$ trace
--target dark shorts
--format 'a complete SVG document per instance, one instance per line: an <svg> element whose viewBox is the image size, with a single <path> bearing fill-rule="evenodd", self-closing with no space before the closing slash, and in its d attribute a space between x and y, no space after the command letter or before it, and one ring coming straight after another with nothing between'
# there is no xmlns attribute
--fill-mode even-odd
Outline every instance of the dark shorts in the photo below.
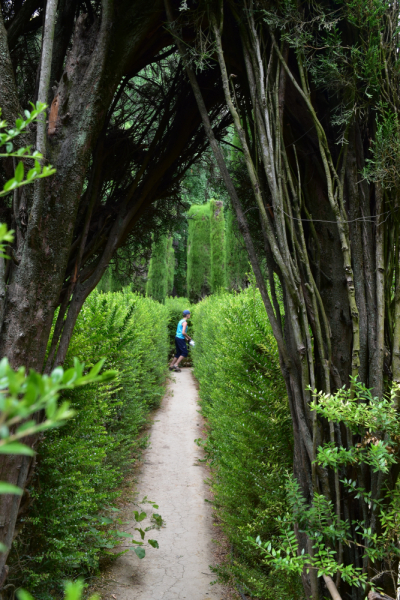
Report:
<svg viewBox="0 0 400 600"><path fill-rule="evenodd" d="M178 358L181 356L186 357L188 356L188 351L186 341L187 340L176 337L175 338L176 352L175 357Z"/></svg>

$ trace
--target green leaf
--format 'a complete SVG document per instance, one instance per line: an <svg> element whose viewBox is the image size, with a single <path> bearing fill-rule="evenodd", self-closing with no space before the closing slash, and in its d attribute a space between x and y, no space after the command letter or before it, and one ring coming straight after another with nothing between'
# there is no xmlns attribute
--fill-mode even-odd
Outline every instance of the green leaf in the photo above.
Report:
<svg viewBox="0 0 400 600"><path fill-rule="evenodd" d="M132 534L125 532L115 531L117 537L126 538L131 538L132 536Z"/></svg>
<svg viewBox="0 0 400 600"><path fill-rule="evenodd" d="M25 445L17 442L11 442L0 446L0 454L16 454L21 455L34 456L35 452L32 449Z"/></svg>
<svg viewBox="0 0 400 600"><path fill-rule="evenodd" d="M156 522L157 526L162 526L163 520L161 516L162 515L156 514L158 513L153 513L152 517L155 522Z"/></svg>
<svg viewBox="0 0 400 600"><path fill-rule="evenodd" d="M18 183L15 178L13 178L9 180L4 184L3 190L6 192L6 191L10 191L18 187Z"/></svg>
<svg viewBox="0 0 400 600"><path fill-rule="evenodd" d="M26 590L20 589L16 592L16 593L18 600L34 600L32 596Z"/></svg>
<svg viewBox="0 0 400 600"><path fill-rule="evenodd" d="M103 524L112 524L113 522L113 520L108 517L100 517L99 520L100 523Z"/></svg>
<svg viewBox="0 0 400 600"><path fill-rule="evenodd" d="M135 547L134 550L139 559L143 559L145 556L145 552L144 548L140 547Z"/></svg>
<svg viewBox="0 0 400 600"><path fill-rule="evenodd" d="M158 550L159 546L159 545L157 541L152 539L149 539L148 542L153 548L157 548Z"/></svg>
<svg viewBox="0 0 400 600"><path fill-rule="evenodd" d="M139 532L142 540L144 540L145 536L145 531L144 531L140 528L135 528L135 530Z"/></svg>
<svg viewBox="0 0 400 600"><path fill-rule="evenodd" d="M30 420L26 422L25 422L22 424L17 428L17 432L18 434L22 433L28 429L35 425L36 422L34 420Z"/></svg>
<svg viewBox="0 0 400 600"><path fill-rule="evenodd" d="M23 180L24 174L24 165L22 161L20 162L19 162L17 167L15 171L15 175L14 175L17 182L19 183Z"/></svg>
<svg viewBox="0 0 400 600"><path fill-rule="evenodd" d="M92 378L96 377L100 371L103 365L104 365L105 359L102 359L96 363L92 368L89 373L89 377Z"/></svg>
<svg viewBox="0 0 400 600"><path fill-rule="evenodd" d="M0 494L7 494L22 495L23 491L22 489L14 485L10 484L6 482L0 482Z"/></svg>
<svg viewBox="0 0 400 600"><path fill-rule="evenodd" d="M26 179L29 181L33 180L36 176L37 172L35 168L33 168L28 171Z"/></svg>
<svg viewBox="0 0 400 600"><path fill-rule="evenodd" d="M147 515L143 510L139 515L139 512L138 511L134 511L134 516L136 521L139 522L143 521L146 517Z"/></svg>
<svg viewBox="0 0 400 600"><path fill-rule="evenodd" d="M84 583L82 579L78 579L78 580L73 582L71 581L68 582L65 587L65 595L64 600L79 600L82 596L83 589L84 587Z"/></svg>

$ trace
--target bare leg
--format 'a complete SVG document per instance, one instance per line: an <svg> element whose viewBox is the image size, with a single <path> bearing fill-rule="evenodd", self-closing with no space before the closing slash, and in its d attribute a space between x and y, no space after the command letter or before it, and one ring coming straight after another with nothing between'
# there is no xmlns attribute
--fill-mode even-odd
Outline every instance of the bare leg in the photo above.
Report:
<svg viewBox="0 0 400 600"><path fill-rule="evenodd" d="M180 356L177 360L176 365L174 366L179 366L180 362L182 361L184 357L182 356Z"/></svg>

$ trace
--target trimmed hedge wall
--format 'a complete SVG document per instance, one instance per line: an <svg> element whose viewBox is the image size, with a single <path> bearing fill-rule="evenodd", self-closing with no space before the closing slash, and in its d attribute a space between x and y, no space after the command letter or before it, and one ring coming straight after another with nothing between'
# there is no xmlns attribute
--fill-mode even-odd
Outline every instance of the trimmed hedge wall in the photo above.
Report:
<svg viewBox="0 0 400 600"><path fill-rule="evenodd" d="M48 598L61 590L63 579L96 572L102 555L117 543L110 531L110 525L117 514L113 505L119 494L118 489L125 474L146 443L146 437L140 437L140 433L147 420L148 412L159 403L163 395L169 347L168 332L168 311L166 307L150 299L128 292L102 294L94 291L83 306L71 342L65 367L69 367L75 355L89 368L102 357L106 357L105 368L118 370L117 379L108 384L88 386L66 394L77 412L76 416L62 428L48 432L39 450L39 462L35 477L28 490L33 501L30 511L22 519L23 535L18 537L12 552L10 582L34 592L36 598Z"/></svg>
<svg viewBox="0 0 400 600"><path fill-rule="evenodd" d="M171 236L168 238L167 253L167 268L168 272L167 281L167 296L172 295L174 286L175 270L175 253L173 245L173 240Z"/></svg>
<svg viewBox="0 0 400 600"><path fill-rule="evenodd" d="M210 275L211 271L210 244L210 208L208 203L203 205L193 205L190 209L188 215L189 226L188 231L187 260L187 288L188 296L191 302L196 302L210 293L211 289Z"/></svg>
<svg viewBox="0 0 400 600"><path fill-rule="evenodd" d="M212 199L210 202L210 233L211 267L211 292L214 293L221 289L226 289L226 267L225 262L226 258L225 245L225 223L223 202L221 201Z"/></svg>
<svg viewBox="0 0 400 600"><path fill-rule="evenodd" d="M277 349L258 290L252 287L239 294L224 293L207 298L195 307L193 322L196 335L196 345L193 351L195 374L199 382L203 413L208 420L209 432L205 447L213 473L213 487L217 514L233 548L231 560L217 570L221 579L239 585L245 593L263 600L303 598L299 578L270 572L262 562L259 553L245 541L247 537L260 535L263 541L270 539L277 530L275 521L286 512L284 483L285 473L292 466L292 428L284 383L280 371Z"/></svg>

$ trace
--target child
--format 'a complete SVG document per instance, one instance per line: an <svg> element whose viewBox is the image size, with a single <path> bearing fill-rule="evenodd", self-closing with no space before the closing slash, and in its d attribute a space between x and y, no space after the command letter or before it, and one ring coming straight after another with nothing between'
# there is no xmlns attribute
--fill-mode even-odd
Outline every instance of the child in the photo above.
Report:
<svg viewBox="0 0 400 600"><path fill-rule="evenodd" d="M171 371L181 372L179 365L183 358L188 356L188 351L186 343L186 340L190 341L192 339L186 334L187 326L187 321L190 317L190 310L183 310L183 318L179 322L177 328L175 340L176 349L176 353L174 358L169 367Z"/></svg>

